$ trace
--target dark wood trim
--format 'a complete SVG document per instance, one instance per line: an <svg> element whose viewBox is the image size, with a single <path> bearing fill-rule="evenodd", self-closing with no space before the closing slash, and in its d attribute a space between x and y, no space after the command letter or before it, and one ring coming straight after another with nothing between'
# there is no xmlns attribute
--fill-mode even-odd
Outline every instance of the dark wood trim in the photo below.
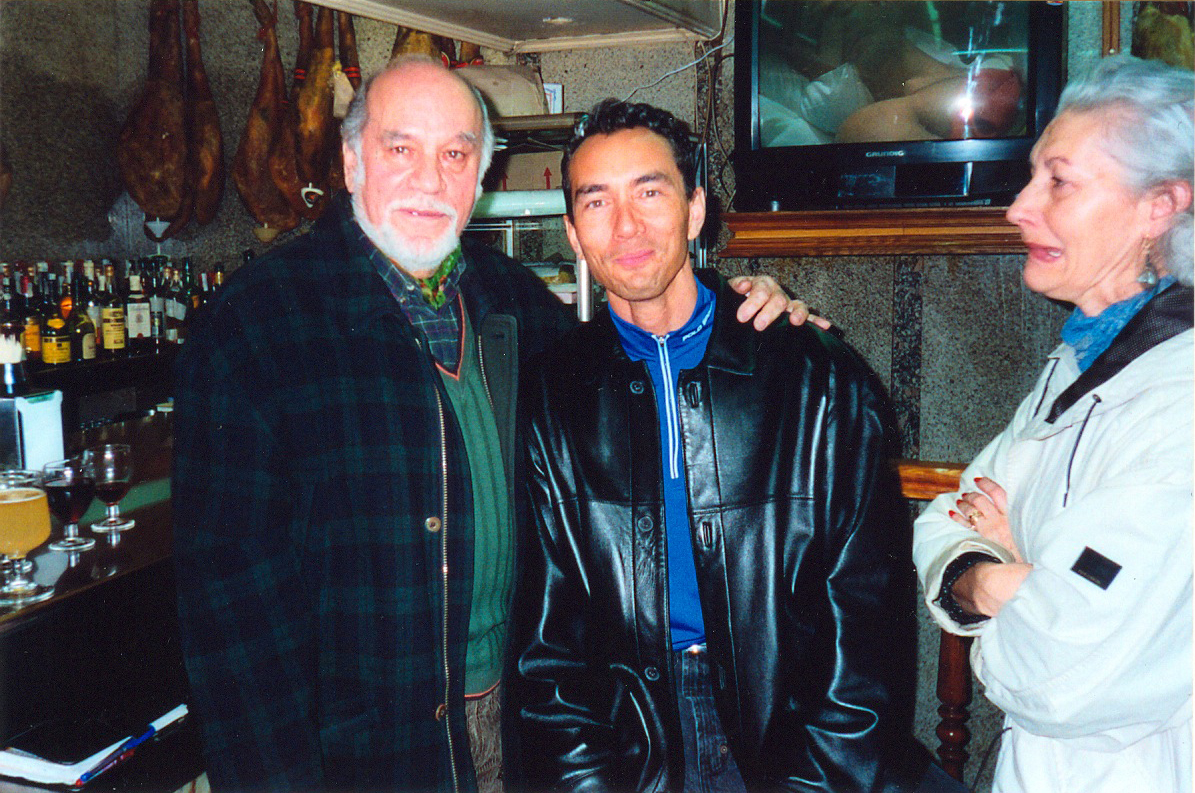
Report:
<svg viewBox="0 0 1195 793"><path fill-rule="evenodd" d="M940 704L937 710L940 720L935 731L940 743L937 752L945 771L961 783L969 754L966 749L972 735L967 725L972 694L971 670L969 662L971 639L940 631L936 693ZM964 465L957 463L921 461L902 459L896 462L902 495L909 499L928 500L942 493L957 490Z"/></svg>
<svg viewBox="0 0 1195 793"><path fill-rule="evenodd" d="M724 257L939 254L1016 254L1025 251L1019 231L1004 218L1006 208L979 207L744 213L728 213L723 217L734 236L719 255Z"/></svg>
<svg viewBox="0 0 1195 793"><path fill-rule="evenodd" d="M938 713L941 719L936 729L936 735L941 743L937 751L945 771L958 781L963 781L964 768L969 755L965 748L972 737L967 724L972 693L969 653L972 640L942 631L940 637L937 683L936 693L940 702Z"/></svg>
<svg viewBox="0 0 1195 793"><path fill-rule="evenodd" d="M1103 57L1121 52L1121 37L1120 28L1121 6L1120 0L1105 0L1102 4L1102 33L1101 52Z"/></svg>
<svg viewBox="0 0 1195 793"><path fill-rule="evenodd" d="M960 463L924 461L903 459L896 461L902 494L906 499L929 500L944 492L951 492L958 488L960 477L965 466Z"/></svg>

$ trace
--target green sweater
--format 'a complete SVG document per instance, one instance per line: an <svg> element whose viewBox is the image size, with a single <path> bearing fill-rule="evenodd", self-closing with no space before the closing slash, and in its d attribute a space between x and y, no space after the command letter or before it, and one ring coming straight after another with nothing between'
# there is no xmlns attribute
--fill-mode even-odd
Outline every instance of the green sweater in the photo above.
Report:
<svg viewBox="0 0 1195 793"><path fill-rule="evenodd" d="M475 528L474 547L474 572L468 634L465 681L465 695L484 693L498 683L501 673L507 629L507 613L513 578L513 529L504 468L495 419L481 374L475 336L467 312L463 312L463 346L458 378L441 369L441 375L464 438L472 486Z"/></svg>

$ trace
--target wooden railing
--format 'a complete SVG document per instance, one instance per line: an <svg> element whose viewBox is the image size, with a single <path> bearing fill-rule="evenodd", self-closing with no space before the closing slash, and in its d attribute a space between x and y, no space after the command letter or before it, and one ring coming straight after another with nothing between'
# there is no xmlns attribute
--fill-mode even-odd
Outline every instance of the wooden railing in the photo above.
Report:
<svg viewBox="0 0 1195 793"><path fill-rule="evenodd" d="M940 631L936 693L940 703L938 709L940 720L935 732L939 740L938 755L945 771L961 782L968 754L966 748L971 736L967 723L972 693L969 653L971 639ZM897 466L902 494L908 499L929 500L940 494L957 490L964 466L956 463L925 462L900 459Z"/></svg>

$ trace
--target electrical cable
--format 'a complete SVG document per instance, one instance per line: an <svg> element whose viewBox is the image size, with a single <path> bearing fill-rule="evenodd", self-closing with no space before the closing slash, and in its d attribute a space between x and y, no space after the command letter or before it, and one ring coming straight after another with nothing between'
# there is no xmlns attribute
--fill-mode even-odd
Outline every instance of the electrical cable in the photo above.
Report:
<svg viewBox="0 0 1195 793"><path fill-rule="evenodd" d="M684 71L695 66L710 55L727 46L733 42L733 38L710 50L700 57L685 65L669 71L662 75L653 82L637 87L625 97L623 101L629 101L638 91L653 87L669 77Z"/></svg>

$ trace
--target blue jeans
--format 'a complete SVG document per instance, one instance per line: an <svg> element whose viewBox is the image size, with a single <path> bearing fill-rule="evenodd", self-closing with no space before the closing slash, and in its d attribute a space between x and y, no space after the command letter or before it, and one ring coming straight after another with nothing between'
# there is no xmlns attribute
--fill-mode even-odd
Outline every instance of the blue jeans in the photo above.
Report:
<svg viewBox="0 0 1195 793"><path fill-rule="evenodd" d="M731 753L715 705L708 657L702 645L680 651L674 651L674 681L684 746L685 767L684 790L705 793L744 793L745 786Z"/></svg>

